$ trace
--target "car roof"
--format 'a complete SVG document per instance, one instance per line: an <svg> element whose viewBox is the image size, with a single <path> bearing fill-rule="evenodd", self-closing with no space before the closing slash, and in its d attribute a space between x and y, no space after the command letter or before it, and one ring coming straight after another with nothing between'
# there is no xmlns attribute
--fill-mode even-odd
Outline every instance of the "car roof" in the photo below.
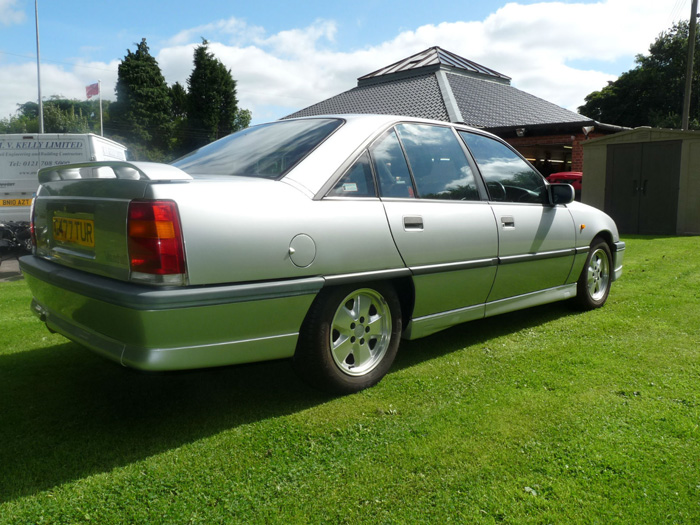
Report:
<svg viewBox="0 0 700 525"><path fill-rule="evenodd" d="M302 187L311 195L316 195L322 188L328 180L338 169L346 167L348 159L353 159L382 133L394 125L402 122L449 126L484 134L500 140L492 134L461 124L405 116L369 114L337 114L335 115L318 115L284 120L337 119L342 119L345 123L336 130L308 156L286 175L283 180Z"/></svg>

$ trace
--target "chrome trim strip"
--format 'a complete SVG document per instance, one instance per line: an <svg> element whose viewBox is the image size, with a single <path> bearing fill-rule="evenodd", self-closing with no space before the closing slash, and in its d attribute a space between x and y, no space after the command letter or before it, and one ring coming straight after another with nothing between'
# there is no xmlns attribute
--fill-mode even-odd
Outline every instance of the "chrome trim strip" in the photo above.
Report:
<svg viewBox="0 0 700 525"><path fill-rule="evenodd" d="M570 249L558 250L545 252L499 257L499 264L510 264L554 258L565 257L574 255L577 253L576 249L572 248Z"/></svg>
<svg viewBox="0 0 700 525"><path fill-rule="evenodd" d="M320 279L324 279L327 285L337 285L358 282L390 278L409 277L412 275L410 270L407 268L395 268L397 269L392 269L344 274L325 276Z"/></svg>
<svg viewBox="0 0 700 525"><path fill-rule="evenodd" d="M199 287L164 288L118 281L61 266L33 256L26 256L19 259L22 271L54 286L94 299L136 310L161 310L216 305L272 299L317 293L323 287L324 281L322 277L313 277L280 281Z"/></svg>
<svg viewBox="0 0 700 525"><path fill-rule="evenodd" d="M618 241L613 243L613 251L616 252L620 252L625 251L626 247L626 243L622 241Z"/></svg>
<svg viewBox="0 0 700 525"><path fill-rule="evenodd" d="M588 253L590 250L590 246L584 246L580 247L575 247L576 255L578 255L582 253Z"/></svg>
<svg viewBox="0 0 700 525"><path fill-rule="evenodd" d="M296 337L299 335L299 331L287 333L277 334L269 336L256 337L244 339L236 339L228 341L221 341L213 343L204 344L172 347L153 349L149 349L150 352L158 352L177 351L212 348L222 347L227 345L260 342L283 338Z"/></svg>
<svg viewBox="0 0 700 525"><path fill-rule="evenodd" d="M487 259L464 261L449 263L426 265L413 267L410 268L414 275L419 275L442 272L445 271L451 271L480 268L498 265L498 258L490 258Z"/></svg>

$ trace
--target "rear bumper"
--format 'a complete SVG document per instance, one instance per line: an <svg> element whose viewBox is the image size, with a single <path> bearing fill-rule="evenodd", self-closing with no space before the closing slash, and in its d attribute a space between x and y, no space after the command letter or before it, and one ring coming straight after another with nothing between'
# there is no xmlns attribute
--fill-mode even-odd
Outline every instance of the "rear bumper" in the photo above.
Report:
<svg viewBox="0 0 700 525"><path fill-rule="evenodd" d="M324 281L321 277L261 283L164 289L122 282L66 268L33 256L27 256L20 259L20 265L33 295L32 310L49 328L82 345L122 365L144 370L174 370L218 366L290 357L294 353L299 329L308 309Z"/></svg>

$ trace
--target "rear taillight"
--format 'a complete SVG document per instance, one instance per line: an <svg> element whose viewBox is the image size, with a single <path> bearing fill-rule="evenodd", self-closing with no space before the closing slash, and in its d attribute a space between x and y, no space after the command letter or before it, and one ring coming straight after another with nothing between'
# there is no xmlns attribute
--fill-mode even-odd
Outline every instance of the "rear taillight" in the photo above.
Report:
<svg viewBox="0 0 700 525"><path fill-rule="evenodd" d="M150 201L131 201L129 205L127 226L129 255L132 280L146 281L155 284L186 284L186 268L182 235L178 211L176 203L171 201L148 200Z"/></svg>

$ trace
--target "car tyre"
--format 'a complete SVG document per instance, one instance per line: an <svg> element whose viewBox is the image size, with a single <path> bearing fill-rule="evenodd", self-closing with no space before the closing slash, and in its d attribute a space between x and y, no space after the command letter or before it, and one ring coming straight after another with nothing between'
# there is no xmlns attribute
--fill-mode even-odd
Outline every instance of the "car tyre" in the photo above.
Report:
<svg viewBox="0 0 700 525"><path fill-rule="evenodd" d="M322 290L312 305L301 328L297 347L293 360L296 371L305 381L314 387L333 394L347 394L357 392L377 384L389 370L396 356L402 330L401 306L396 293L390 285L374 283L365 287L351 286L334 287Z"/></svg>
<svg viewBox="0 0 700 525"><path fill-rule="evenodd" d="M612 282L612 257L610 248L604 240L600 238L595 238L591 244L590 249L584 267L577 283L577 291L576 302L579 307L584 310L590 310L598 308L604 305L608 297Z"/></svg>

